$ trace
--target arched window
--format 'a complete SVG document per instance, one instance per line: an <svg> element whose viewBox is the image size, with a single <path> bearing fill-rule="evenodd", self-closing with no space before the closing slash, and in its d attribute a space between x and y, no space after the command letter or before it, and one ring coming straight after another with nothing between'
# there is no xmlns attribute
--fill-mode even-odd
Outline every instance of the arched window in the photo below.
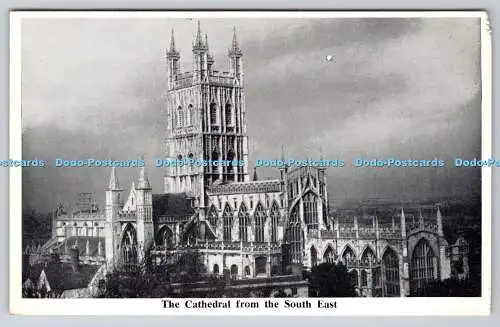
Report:
<svg viewBox="0 0 500 327"><path fill-rule="evenodd" d="M410 287L412 292L414 292L424 288L427 283L432 280L437 279L437 261L434 253L428 241L422 238L417 244L414 249L411 260L410 281Z"/></svg>
<svg viewBox="0 0 500 327"><path fill-rule="evenodd" d="M220 160L219 159L219 151L218 153L217 148L214 148L212 152L211 157L212 161ZM212 165L212 173L217 173L218 170L218 166L216 165Z"/></svg>
<svg viewBox="0 0 500 327"><path fill-rule="evenodd" d="M258 275L266 274L267 257L257 257L255 260L255 274Z"/></svg>
<svg viewBox="0 0 500 327"><path fill-rule="evenodd" d="M210 105L210 124L213 125L217 125L217 108L216 104L212 102Z"/></svg>
<svg viewBox="0 0 500 327"><path fill-rule="evenodd" d="M188 107L187 114L187 126L192 126L194 122L194 109L192 104L191 103Z"/></svg>
<svg viewBox="0 0 500 327"><path fill-rule="evenodd" d="M213 267L213 274L217 274L215 275L219 274L219 268L218 264L214 264Z"/></svg>
<svg viewBox="0 0 500 327"><path fill-rule="evenodd" d="M162 246L166 248L171 248L174 244L173 233L171 229L166 226L164 226L158 231L156 239L156 245L158 246Z"/></svg>
<svg viewBox="0 0 500 327"><path fill-rule="evenodd" d="M400 297L400 289L399 266L399 260L398 256L394 250L388 247L384 254L382 259L383 265L383 270L385 286L384 288L385 292L385 296L393 296Z"/></svg>
<svg viewBox="0 0 500 327"><path fill-rule="evenodd" d="M179 106L177 109L176 116L176 127L179 128L183 127L183 116L182 107Z"/></svg>
<svg viewBox="0 0 500 327"><path fill-rule="evenodd" d="M368 247L367 247L363 253L361 259L361 264L362 266L370 268L374 266L376 260L375 255L372 249Z"/></svg>
<svg viewBox="0 0 500 327"><path fill-rule="evenodd" d="M226 241L231 241L231 231L233 214L228 204L226 204L223 214L223 240Z"/></svg>
<svg viewBox="0 0 500 327"><path fill-rule="evenodd" d="M361 272L361 287L367 287L368 283L367 285L367 274L366 270L362 269Z"/></svg>
<svg viewBox="0 0 500 327"><path fill-rule="evenodd" d="M227 103L225 106L225 122L226 126L231 126L232 124L232 108L231 104Z"/></svg>
<svg viewBox="0 0 500 327"><path fill-rule="evenodd" d="M334 251L333 250L329 244L323 256L323 262L330 263L334 263L335 259Z"/></svg>
<svg viewBox="0 0 500 327"><path fill-rule="evenodd" d="M354 269L349 272L349 273L352 285L355 287L358 287L359 285L359 280L358 271L355 269Z"/></svg>
<svg viewBox="0 0 500 327"><path fill-rule="evenodd" d="M266 218L266 215L263 207L261 203L259 202L255 210L254 216L255 222L255 242L264 242L264 230Z"/></svg>
<svg viewBox="0 0 500 327"><path fill-rule="evenodd" d="M136 232L133 226L129 222L122 233L122 237L120 245L121 253L121 257L122 261L125 266L129 265L133 265L137 263L137 241Z"/></svg>
<svg viewBox="0 0 500 327"><path fill-rule="evenodd" d="M302 263L302 234L300 222L298 214L296 205L292 210L289 226L287 230L287 240L290 245L290 256L291 262L296 263Z"/></svg>
<svg viewBox="0 0 500 327"><path fill-rule="evenodd" d="M251 272L250 273L250 268L249 266L245 266L244 270L245 272L245 276L250 276Z"/></svg>
<svg viewBox="0 0 500 327"><path fill-rule="evenodd" d="M238 274L238 266L234 264L232 266L231 264L230 273L232 278L236 278Z"/></svg>
<svg viewBox="0 0 500 327"><path fill-rule="evenodd" d="M277 242L278 240L277 229L279 222L280 215L278 206L276 202L274 202L271 208L270 217L270 224L271 222L270 231L270 236L271 242Z"/></svg>
<svg viewBox="0 0 500 327"><path fill-rule="evenodd" d="M234 152L231 148L227 153L226 160L230 161L234 161L233 160L235 156ZM227 166L227 172L228 174L232 174L233 172L233 167L234 167L232 163ZM234 178L235 177L230 175L228 178L229 180L233 180Z"/></svg>
<svg viewBox="0 0 500 327"><path fill-rule="evenodd" d="M212 228L215 230L217 226L217 212L214 206L212 205L209 211L208 216L208 220Z"/></svg>
<svg viewBox="0 0 500 327"><path fill-rule="evenodd" d="M314 246L311 246L310 251L311 261L311 265L312 267L317 265L317 252Z"/></svg>
<svg viewBox="0 0 500 327"><path fill-rule="evenodd" d="M249 214L246 207L244 203L242 203L239 210L238 214L239 224L239 239L244 242L248 242L248 227L247 229L249 222Z"/></svg>
<svg viewBox="0 0 500 327"><path fill-rule="evenodd" d="M354 267L356 264L356 256L354 252L350 246L347 246L342 255L342 260L347 267Z"/></svg>
<svg viewBox="0 0 500 327"><path fill-rule="evenodd" d="M304 212L304 219L305 223L307 226L308 230L313 229L318 229L318 218L317 201L317 197L312 192L308 192L303 198Z"/></svg>

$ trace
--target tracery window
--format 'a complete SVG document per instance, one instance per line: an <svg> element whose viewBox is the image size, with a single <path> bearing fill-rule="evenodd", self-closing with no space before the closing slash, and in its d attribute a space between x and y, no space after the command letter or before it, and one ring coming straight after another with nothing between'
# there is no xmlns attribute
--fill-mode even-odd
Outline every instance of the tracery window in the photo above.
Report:
<svg viewBox="0 0 500 327"><path fill-rule="evenodd" d="M361 271L361 287L367 287L367 271L363 269Z"/></svg>
<svg viewBox="0 0 500 327"><path fill-rule="evenodd" d="M231 233L232 221L233 215L229 205L226 204L223 214L223 240L226 241L231 241Z"/></svg>
<svg viewBox="0 0 500 327"><path fill-rule="evenodd" d="M367 247L363 253L361 259L361 264L362 266L370 268L374 266L376 261L374 252L373 251L371 248Z"/></svg>
<svg viewBox="0 0 500 327"><path fill-rule="evenodd" d="M323 256L323 262L330 263L334 263L335 259L334 252L330 245L329 244Z"/></svg>
<svg viewBox="0 0 500 327"><path fill-rule="evenodd" d="M194 123L194 108L192 104L191 103L188 107L187 116L187 126L192 126Z"/></svg>
<svg viewBox="0 0 500 327"><path fill-rule="evenodd" d="M307 226L308 230L313 229L318 229L318 219L317 200L316 196L311 192L309 192L303 197L304 213L304 219L305 223Z"/></svg>
<svg viewBox="0 0 500 327"><path fill-rule="evenodd" d="M399 260L398 256L394 250L388 247L382 258L383 266L384 281L385 285L384 289L385 291L385 296L400 296L400 288L399 265Z"/></svg>
<svg viewBox="0 0 500 327"><path fill-rule="evenodd" d="M350 246L348 245L344 251L344 252L342 255L342 259L344 263L348 267L352 267L356 265L356 256L354 252Z"/></svg>
<svg viewBox="0 0 500 327"><path fill-rule="evenodd" d="M413 252L411 260L411 273L410 277L411 289L413 291L417 291L423 288L428 282L432 280L437 279L437 264L435 255L428 241L422 238L417 244Z"/></svg>
<svg viewBox="0 0 500 327"><path fill-rule="evenodd" d="M248 242L248 230L249 218L249 214L246 207L244 203L242 203L239 210L238 214L239 224L239 239L244 242Z"/></svg>
<svg viewBox="0 0 500 327"><path fill-rule="evenodd" d="M211 125L217 125L217 108L216 104L212 102L210 105L210 121Z"/></svg>
<svg viewBox="0 0 500 327"><path fill-rule="evenodd" d="M225 106L225 122L226 126L231 126L232 124L232 108L231 104L227 103Z"/></svg>
<svg viewBox="0 0 500 327"><path fill-rule="evenodd" d="M317 250L313 247L315 246L311 246L310 252L311 260L311 266L316 266L317 264Z"/></svg>
<svg viewBox="0 0 500 327"><path fill-rule="evenodd" d="M217 225L217 212L213 204L209 211L208 216L208 220L212 228L215 230Z"/></svg>
<svg viewBox="0 0 500 327"><path fill-rule="evenodd" d="M280 215L278 206L276 202L274 202L271 208L270 217L271 226L270 227L270 236L271 242L277 242L278 238L277 233L277 229L279 222Z"/></svg>
<svg viewBox="0 0 500 327"><path fill-rule="evenodd" d="M176 118L176 126L177 128L181 128L183 125L183 116L182 107L179 106L177 109Z"/></svg>
<svg viewBox="0 0 500 327"><path fill-rule="evenodd" d="M254 216L255 222L255 242L264 242L264 231L266 218L266 214L263 207L261 203L259 202L255 210Z"/></svg>
<svg viewBox="0 0 500 327"><path fill-rule="evenodd" d="M298 263L302 262L302 240L303 240L300 222L298 215L297 206L292 209L289 225L287 231L287 239L290 245L290 256L291 262Z"/></svg>

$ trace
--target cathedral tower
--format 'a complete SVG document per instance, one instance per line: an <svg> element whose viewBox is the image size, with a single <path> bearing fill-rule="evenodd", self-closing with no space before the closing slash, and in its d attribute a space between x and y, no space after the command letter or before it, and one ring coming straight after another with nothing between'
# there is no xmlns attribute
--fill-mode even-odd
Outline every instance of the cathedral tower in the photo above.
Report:
<svg viewBox="0 0 500 327"><path fill-rule="evenodd" d="M165 158L172 160L239 160L244 161L244 166L207 166L187 165L166 168L165 185L165 193L187 193L195 197L199 207L203 208L206 202L205 195L206 187L219 180L225 182L238 182L249 181L247 164L248 160L248 146L246 124L245 102L243 84L242 52L240 48L234 31L231 45L227 54L229 61L229 72L220 72L213 69L214 60L210 52L207 35L203 36L199 22L192 48L193 63L191 72L179 73L180 55L176 49L173 33L170 46L167 52L167 73L168 77L167 104L167 135L165 145Z"/></svg>
<svg viewBox="0 0 500 327"><path fill-rule="evenodd" d="M108 187L106 190L105 215L106 219L105 224L105 250L106 258L109 269L113 269L118 259L117 239L115 236L116 232L119 236L120 230L119 215L121 207L121 192L124 191L120 188L117 176L115 172L115 168L113 166L111 173Z"/></svg>

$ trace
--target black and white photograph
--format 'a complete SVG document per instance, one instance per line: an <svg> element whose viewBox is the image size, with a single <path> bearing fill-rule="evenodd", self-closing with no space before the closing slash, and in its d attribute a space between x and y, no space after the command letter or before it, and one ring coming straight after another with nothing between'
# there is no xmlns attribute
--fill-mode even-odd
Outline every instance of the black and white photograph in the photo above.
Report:
<svg viewBox="0 0 500 327"><path fill-rule="evenodd" d="M68 312L110 310L114 312L208 314L240 311L291 314L369 314L379 309L388 314L395 310L384 304L387 298L399 298L400 312L463 313L486 312L490 302L490 278L491 170L500 165L491 154L491 115L489 26L485 12L402 13L260 12L16 12L11 13L11 157L1 163L11 171L11 302L14 296L17 312ZM68 298L86 300L78 307L64 304ZM150 305L134 304L134 299L151 299Z"/></svg>

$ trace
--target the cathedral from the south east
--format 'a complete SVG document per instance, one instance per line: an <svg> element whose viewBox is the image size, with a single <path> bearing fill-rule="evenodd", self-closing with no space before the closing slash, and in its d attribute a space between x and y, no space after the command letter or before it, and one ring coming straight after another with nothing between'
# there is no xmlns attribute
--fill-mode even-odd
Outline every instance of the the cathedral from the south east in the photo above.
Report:
<svg viewBox="0 0 500 327"><path fill-rule="evenodd" d="M100 264L105 263L109 270L150 259L156 265L188 251L197 251L201 256L207 271L216 275L228 272L234 279L249 279L288 274L293 264L301 264L306 269L324 262L343 262L351 270L356 272L358 289L360 296L407 296L430 280L449 278L451 263L459 254L466 262L461 239L449 245L443 234L440 206L391 207L385 210L369 209L342 213L331 217L328 199L326 169L308 167L279 169L279 178L272 180L258 180L256 172L251 179L248 168L248 146L243 55L235 32L227 53L229 72L216 71L207 36L202 34L199 25L192 48L193 68L188 72L180 72L181 55L176 49L173 32L170 47L166 50L168 90L166 110L167 135L163 150L166 159L244 160L245 166L169 167L164 176L164 194L153 194L144 168L125 197L114 168L107 188L104 212L62 214L55 218L52 244L58 244L64 257L72 246L78 248L82 262Z"/></svg>

